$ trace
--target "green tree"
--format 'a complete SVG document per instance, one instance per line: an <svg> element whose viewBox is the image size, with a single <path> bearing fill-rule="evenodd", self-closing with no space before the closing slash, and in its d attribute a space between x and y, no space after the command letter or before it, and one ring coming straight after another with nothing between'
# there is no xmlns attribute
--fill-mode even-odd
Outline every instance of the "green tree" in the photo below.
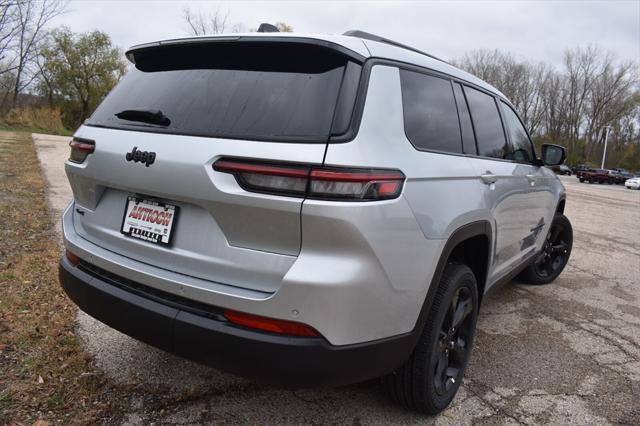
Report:
<svg viewBox="0 0 640 426"><path fill-rule="evenodd" d="M126 65L121 51L113 45L108 35L102 32L97 31L81 34L73 33L66 26L52 32L47 45L43 48L41 53L43 60L41 75L47 77L41 79L40 84L41 92L54 97L61 102L65 124L74 127L83 122L112 88L126 71Z"/></svg>

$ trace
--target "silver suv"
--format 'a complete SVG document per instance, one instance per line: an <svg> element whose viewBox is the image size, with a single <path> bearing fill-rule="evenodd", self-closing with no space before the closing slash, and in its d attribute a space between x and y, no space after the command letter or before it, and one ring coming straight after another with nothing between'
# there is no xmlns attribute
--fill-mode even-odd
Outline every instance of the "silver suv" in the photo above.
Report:
<svg viewBox="0 0 640 426"><path fill-rule="evenodd" d="M454 398L469 359L480 303L489 291L519 275L523 281L539 285L555 280L569 259L572 243L572 227L563 214L566 191L553 172L543 166L563 163L564 148L546 144L539 160L526 130L509 101L492 86L426 53L370 34L356 31L339 36L262 33L171 40L136 46L126 53L133 67L75 134L65 168L75 197L63 217L66 254L61 260L60 282L71 299L84 311L114 328L154 346L221 369L278 384L296 386L339 385L385 376L390 395L411 409L436 414Z"/></svg>

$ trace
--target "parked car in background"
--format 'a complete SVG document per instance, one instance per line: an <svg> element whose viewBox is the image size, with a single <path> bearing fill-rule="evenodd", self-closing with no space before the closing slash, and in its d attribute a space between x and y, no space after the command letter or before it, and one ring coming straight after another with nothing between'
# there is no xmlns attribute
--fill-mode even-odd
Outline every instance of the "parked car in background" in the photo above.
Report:
<svg viewBox="0 0 640 426"><path fill-rule="evenodd" d="M624 169L619 168L615 168L610 171L612 176L613 176L616 184L625 184L626 181L634 177L634 175L628 171Z"/></svg>
<svg viewBox="0 0 640 426"><path fill-rule="evenodd" d="M625 187L628 189L636 189L636 190L640 189L640 177L636 176L625 181Z"/></svg>
<svg viewBox="0 0 640 426"><path fill-rule="evenodd" d="M580 164L572 168L573 173L577 175L579 172L584 171L592 170L592 167L589 166L584 164Z"/></svg>
<svg viewBox="0 0 640 426"><path fill-rule="evenodd" d="M572 174L572 169L567 166L563 164L561 165L549 167L552 170L557 174L562 175L566 175L571 176Z"/></svg>
<svg viewBox="0 0 640 426"><path fill-rule="evenodd" d="M584 182L604 184L604 183L611 184L615 183L615 178L609 172L611 171L604 169L588 169L590 170L576 172L576 176L580 182Z"/></svg>

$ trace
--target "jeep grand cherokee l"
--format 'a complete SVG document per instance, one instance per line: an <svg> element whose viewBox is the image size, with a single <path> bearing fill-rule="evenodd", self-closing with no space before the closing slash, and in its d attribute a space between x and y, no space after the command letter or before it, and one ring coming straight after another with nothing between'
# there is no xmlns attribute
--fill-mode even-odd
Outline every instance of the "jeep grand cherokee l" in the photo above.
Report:
<svg viewBox="0 0 640 426"><path fill-rule="evenodd" d="M311 36L296 34L252 34L171 40L136 46L126 53L133 67L75 134L65 167L75 198L62 217L66 255L61 259L60 282L71 299L85 312L116 329L159 348L245 376L291 386L341 385L384 376L391 396L409 408L432 414L443 410L455 396L470 356L480 303L486 293L519 274L522 280L538 285L553 281L566 265L572 246L572 226L563 214L566 195L562 184L545 165L563 164L564 148L546 144L539 160L524 126L509 101L492 86L438 59L392 41L357 31L341 36Z"/></svg>

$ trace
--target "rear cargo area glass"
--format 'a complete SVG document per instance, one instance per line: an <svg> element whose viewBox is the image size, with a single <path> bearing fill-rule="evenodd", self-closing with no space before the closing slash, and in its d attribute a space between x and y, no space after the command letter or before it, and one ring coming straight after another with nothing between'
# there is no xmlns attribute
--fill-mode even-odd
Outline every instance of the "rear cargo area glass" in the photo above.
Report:
<svg viewBox="0 0 640 426"><path fill-rule="evenodd" d="M136 53L135 65L108 96L85 124L96 126L133 130L238 139L311 142L326 142L330 136L337 104L341 105L338 113L350 118L355 98L354 90L342 90L346 94L340 97L343 80L352 85L354 63L338 52L320 46L286 43L219 42L192 46L162 46ZM120 119L115 115L125 110L161 111L171 122L166 126ZM344 77L347 67L350 72Z"/></svg>

